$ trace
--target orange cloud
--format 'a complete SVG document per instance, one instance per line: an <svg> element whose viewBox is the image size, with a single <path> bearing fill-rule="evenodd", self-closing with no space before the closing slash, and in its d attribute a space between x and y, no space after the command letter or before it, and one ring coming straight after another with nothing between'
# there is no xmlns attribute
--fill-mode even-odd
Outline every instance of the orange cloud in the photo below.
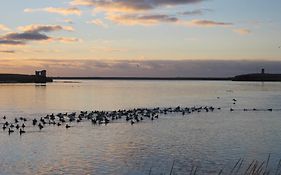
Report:
<svg viewBox="0 0 281 175"><path fill-rule="evenodd" d="M6 26L2 24L0 24L0 31L10 31L10 29Z"/></svg>
<svg viewBox="0 0 281 175"><path fill-rule="evenodd" d="M179 20L175 17L169 16L170 15L154 14L143 15L135 14L127 14L123 15L112 13L110 14L108 14L107 19L108 19L116 23L124 25L154 25L162 22L169 23L173 23L178 21Z"/></svg>
<svg viewBox="0 0 281 175"><path fill-rule="evenodd" d="M241 35L247 35L251 33L252 31L248 29L244 29L242 28L240 29L234 29L233 31Z"/></svg>
<svg viewBox="0 0 281 175"><path fill-rule="evenodd" d="M70 38L62 38L64 37L57 38L48 36L46 33L51 32L63 30L69 31L73 31L74 29L73 28L68 26L50 25L41 25L33 24L31 25L18 27L19 31L20 30L24 32L18 33L19 32L8 33L2 36L0 36L0 45L24 45L28 42L32 41L43 42L53 41L70 42L78 41L78 39Z"/></svg>
<svg viewBox="0 0 281 175"><path fill-rule="evenodd" d="M151 10L161 6L171 6L187 4L195 3L205 1L203 0L156 0L152 1L144 0L129 0L131 1L125 0L127 1L121 0L116 0L112 1L104 0L72 0L71 4L73 5L92 6L99 10L110 12L129 12L147 10Z"/></svg>
<svg viewBox="0 0 281 175"><path fill-rule="evenodd" d="M209 20L202 20L194 19L187 23L190 26L194 26L205 27L209 27L224 26L229 26L233 25L233 23L225 22L220 22Z"/></svg>
<svg viewBox="0 0 281 175"><path fill-rule="evenodd" d="M82 13L79 9L74 7L75 8L60 8L50 7L46 7L48 8L33 9L29 9L31 8L24 9L24 12L30 13L35 12L43 12L54 13L66 16L69 15L76 15L80 16Z"/></svg>
<svg viewBox="0 0 281 175"><path fill-rule="evenodd" d="M88 24L92 24L106 28L109 26L103 22L103 21L99 19L95 19L87 22Z"/></svg>
<svg viewBox="0 0 281 175"><path fill-rule="evenodd" d="M47 32L63 30L68 31L74 31L74 28L70 26L66 26L54 25L45 25L35 24L31 24L33 25L22 26L18 27L18 29L24 32Z"/></svg>

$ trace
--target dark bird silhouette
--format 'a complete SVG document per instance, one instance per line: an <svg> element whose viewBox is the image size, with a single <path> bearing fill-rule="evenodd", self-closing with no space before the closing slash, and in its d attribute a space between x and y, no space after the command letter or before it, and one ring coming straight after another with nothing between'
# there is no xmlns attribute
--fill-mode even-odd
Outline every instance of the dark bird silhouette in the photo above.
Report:
<svg viewBox="0 0 281 175"><path fill-rule="evenodd" d="M41 131L43 128L44 128L42 124L40 123L39 122L38 126Z"/></svg>
<svg viewBox="0 0 281 175"><path fill-rule="evenodd" d="M32 124L33 122L34 127L37 123L37 119L33 119Z"/></svg>
<svg viewBox="0 0 281 175"><path fill-rule="evenodd" d="M14 132L14 129L13 131L10 127L8 131L9 134Z"/></svg>
<svg viewBox="0 0 281 175"><path fill-rule="evenodd" d="M65 127L67 128L65 129L67 129L71 127L71 125L70 127L67 123Z"/></svg>
<svg viewBox="0 0 281 175"><path fill-rule="evenodd" d="M22 134L26 132L22 129L21 128L19 132L21 136Z"/></svg>

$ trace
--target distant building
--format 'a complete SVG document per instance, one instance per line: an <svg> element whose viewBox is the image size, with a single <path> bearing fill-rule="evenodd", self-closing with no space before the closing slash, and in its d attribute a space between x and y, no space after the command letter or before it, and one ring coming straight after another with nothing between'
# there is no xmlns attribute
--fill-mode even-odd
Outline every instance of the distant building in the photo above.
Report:
<svg viewBox="0 0 281 175"><path fill-rule="evenodd" d="M51 79L53 78L48 78L47 75L47 71L45 70L41 70L39 71L35 71L34 82L37 83L45 83L54 81Z"/></svg>
<svg viewBox="0 0 281 175"><path fill-rule="evenodd" d="M42 70L40 71L35 71L35 76L38 77L46 77L47 73L46 70Z"/></svg>

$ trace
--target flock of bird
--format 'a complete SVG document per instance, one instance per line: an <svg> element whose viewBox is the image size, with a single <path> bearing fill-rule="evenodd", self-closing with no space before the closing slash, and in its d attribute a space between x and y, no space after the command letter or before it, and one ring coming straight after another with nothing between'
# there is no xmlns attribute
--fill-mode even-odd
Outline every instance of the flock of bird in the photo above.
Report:
<svg viewBox="0 0 281 175"><path fill-rule="evenodd" d="M63 126L67 129L73 126L74 121L77 123L87 121L91 122L94 125L99 125L103 124L107 125L115 120L125 119L129 124L133 125L142 121L146 119L153 120L158 119L160 115L166 115L172 113L178 113L182 115L190 114L196 112L211 112L215 110L220 110L220 108L215 108L211 106L199 107L181 107L179 106L174 108L171 107L167 108L155 108L151 109L145 108L138 108L129 110L107 111L90 111L92 112L85 111L81 111L77 113L76 112L70 113L62 113L46 115L46 116L39 119L33 118L35 119L28 119L23 117L15 118L10 122L5 115L2 119L2 127L3 131L7 131L9 135L10 134L16 132L21 135L25 133L26 126L33 127L37 127L41 131L45 127L49 125Z"/></svg>
<svg viewBox="0 0 281 175"><path fill-rule="evenodd" d="M23 117L15 118L11 121L8 121L7 117L5 116L0 120L0 124L2 124L2 129L10 134L16 132L21 135L26 133L25 129L28 125L28 127L37 127L40 131L48 125L64 126L67 129L74 126L73 124L74 122L78 123L86 121L90 121L94 125L100 125L102 124L107 125L115 120L119 120L125 118L126 121L132 125L133 125L142 121L145 119L153 120L158 119L160 115L165 115L173 113L179 113L183 115L190 114L196 112L212 112L215 110L221 110L220 106L216 108L212 106L196 107L179 107L159 108L160 107L150 109L148 108L137 108L129 110L107 111L90 111L92 112L84 111L68 113L49 114L39 119L28 119ZM249 109L236 109L230 108L230 111L273 111L273 108L263 109L255 109L257 108ZM235 105L237 101L236 99L232 99L232 104ZM217 97L218 100L221 97Z"/></svg>

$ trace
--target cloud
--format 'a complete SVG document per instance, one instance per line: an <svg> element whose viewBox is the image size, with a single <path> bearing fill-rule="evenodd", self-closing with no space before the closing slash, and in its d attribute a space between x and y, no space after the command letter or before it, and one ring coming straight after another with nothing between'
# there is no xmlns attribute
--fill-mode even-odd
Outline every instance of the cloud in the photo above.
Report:
<svg viewBox="0 0 281 175"><path fill-rule="evenodd" d="M49 41L74 42L78 40L79 39L69 38L62 38L64 37L59 38L51 37L46 34L45 33L63 30L67 31L71 31L74 29L73 28L68 26L50 25L30 25L26 26L22 26L18 28L18 29L22 31L21 33L16 32L10 33L8 33L2 36L0 36L0 45L23 45L30 41Z"/></svg>
<svg viewBox="0 0 281 175"><path fill-rule="evenodd" d="M198 27L227 27L233 25L233 23L225 22L221 22L209 20L200 20L196 19L189 21L184 20L179 18L174 15L156 14L145 14L145 15L134 13L125 14L115 13L108 13L106 18L111 21L118 24L127 25L145 25L143 26L151 25L155 25L161 23L167 23L174 24L191 27L195 26Z"/></svg>
<svg viewBox="0 0 281 175"><path fill-rule="evenodd" d="M121 52L128 51L128 49L120 48L114 48L109 46L103 47L99 46L97 47L93 47L93 50L96 51L111 52Z"/></svg>
<svg viewBox="0 0 281 175"><path fill-rule="evenodd" d="M42 32L50 32L62 30L69 31L74 31L73 27L69 26L52 25L43 25L34 24L30 25L18 27L18 29L24 32L29 32L33 33Z"/></svg>
<svg viewBox="0 0 281 175"><path fill-rule="evenodd" d="M205 12L209 12L213 10L210 9L196 9L198 10L189 11L181 12L178 14L188 16L199 15L203 15Z"/></svg>
<svg viewBox="0 0 281 175"><path fill-rule="evenodd" d="M82 41L80 39L76 38L61 37L57 38L52 38L53 41L57 41L65 43L77 42Z"/></svg>
<svg viewBox="0 0 281 175"><path fill-rule="evenodd" d="M65 23L72 24L73 24L73 21L70 19L65 19L63 20Z"/></svg>
<svg viewBox="0 0 281 175"><path fill-rule="evenodd" d="M10 29L6 26L2 24L0 24L0 31L10 31Z"/></svg>
<svg viewBox="0 0 281 175"><path fill-rule="evenodd" d="M15 53L15 50L0 50L0 53L7 53L11 54Z"/></svg>
<svg viewBox="0 0 281 175"><path fill-rule="evenodd" d="M26 43L24 41L20 41L8 40L0 38L0 45L23 45Z"/></svg>
<svg viewBox="0 0 281 175"><path fill-rule="evenodd" d="M162 22L167 23L173 23L178 21L178 18L172 16L160 14L150 14L146 15L132 14L127 14L123 15L117 14L111 14L106 18L116 23L126 25L152 25L157 24Z"/></svg>
<svg viewBox="0 0 281 175"><path fill-rule="evenodd" d="M280 73L281 61L265 61L235 60L161 60L103 60L63 59L48 59L50 60L38 59L10 60L9 66L6 65L8 60L0 59L0 70L11 70L11 72L21 72L32 73L34 70L43 68L48 70L48 74L54 76L117 76L148 77L230 77L241 74L261 72L259 70L263 67L268 73Z"/></svg>
<svg viewBox="0 0 281 175"><path fill-rule="evenodd" d="M235 29L233 30L234 32L239 34L242 35L247 35L251 33L252 33L252 31L248 29L240 28L242 29Z"/></svg>
<svg viewBox="0 0 281 175"><path fill-rule="evenodd" d="M103 22L102 20L98 19L93 19L95 20L87 21L88 24L93 24L97 26L102 26L100 27L108 28L108 25Z"/></svg>
<svg viewBox="0 0 281 175"><path fill-rule="evenodd" d="M225 22L221 22L209 20L201 20L195 19L187 23L190 26L208 27L223 26L229 26L233 25L233 23Z"/></svg>
<svg viewBox="0 0 281 175"><path fill-rule="evenodd" d="M92 6L99 10L106 11L124 12L124 11L128 12L133 11L146 10L150 10L163 6L171 6L189 4L205 1L203 0L113 0L115 1L109 0L74 0L70 3L73 5Z"/></svg>
<svg viewBox="0 0 281 175"><path fill-rule="evenodd" d="M50 7L46 7L48 8L33 9L29 9L31 8L24 9L24 12L28 13L37 12L43 12L54 13L66 16L69 15L76 15L80 16L82 13L79 9L74 7L72 8L60 8Z"/></svg>
<svg viewBox="0 0 281 175"><path fill-rule="evenodd" d="M12 33L6 34L6 35L2 37L2 39L9 40L19 41L34 40L47 40L51 37L46 36L48 35L38 33L36 32L25 32L23 33Z"/></svg>

